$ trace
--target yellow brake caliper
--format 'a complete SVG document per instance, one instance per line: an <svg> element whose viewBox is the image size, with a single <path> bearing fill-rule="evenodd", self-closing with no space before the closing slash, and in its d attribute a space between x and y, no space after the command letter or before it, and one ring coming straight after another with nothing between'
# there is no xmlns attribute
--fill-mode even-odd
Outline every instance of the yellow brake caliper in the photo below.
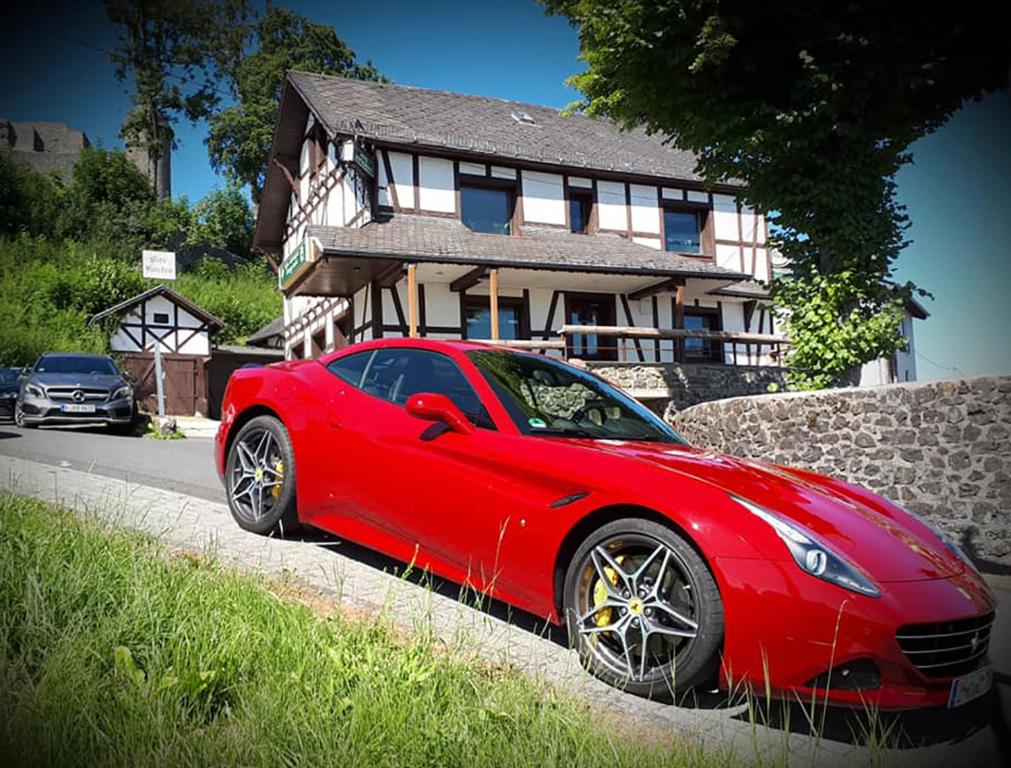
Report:
<svg viewBox="0 0 1011 768"><path fill-rule="evenodd" d="M594 606L598 606L604 603L608 595L608 591L606 586L602 580L598 578L595 584L593 592L593 602ZM612 614L613 608L609 607L597 612L594 616L594 622L599 627L607 626L612 623ZM616 571L609 566L604 566L604 573L611 585L618 586L618 575ZM624 559L624 555L620 555L615 558L616 562L620 565Z"/></svg>
<svg viewBox="0 0 1011 768"><path fill-rule="evenodd" d="M277 459L273 467L278 476L278 480L283 480L284 465L282 459ZM282 486L281 482L271 488L271 493L274 499L278 499Z"/></svg>

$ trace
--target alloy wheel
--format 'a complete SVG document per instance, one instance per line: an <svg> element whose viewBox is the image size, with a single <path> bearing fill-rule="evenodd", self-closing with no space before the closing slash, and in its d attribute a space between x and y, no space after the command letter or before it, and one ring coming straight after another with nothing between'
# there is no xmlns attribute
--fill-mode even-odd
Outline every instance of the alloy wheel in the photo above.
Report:
<svg viewBox="0 0 1011 768"><path fill-rule="evenodd" d="M636 534L615 536L594 546L583 560L577 583L577 614L575 628L585 639L594 659L619 677L635 682L653 680L660 676L675 673L678 659L689 653L699 633L700 611L690 571L680 556L669 546L649 536Z"/></svg>
<svg viewBox="0 0 1011 768"><path fill-rule="evenodd" d="M284 467L280 444L270 430L261 428L248 431L239 438L234 447L236 457L230 477L229 490L234 507L251 522L259 521L271 512L278 499L284 483Z"/></svg>

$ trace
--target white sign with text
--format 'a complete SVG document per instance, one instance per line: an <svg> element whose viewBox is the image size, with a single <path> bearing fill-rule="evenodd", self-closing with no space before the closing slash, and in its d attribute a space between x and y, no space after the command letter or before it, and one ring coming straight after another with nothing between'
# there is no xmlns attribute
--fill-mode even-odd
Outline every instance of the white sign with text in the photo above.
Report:
<svg viewBox="0 0 1011 768"><path fill-rule="evenodd" d="M142 250L143 277L148 278L166 280L176 280L176 256L175 252L166 251Z"/></svg>

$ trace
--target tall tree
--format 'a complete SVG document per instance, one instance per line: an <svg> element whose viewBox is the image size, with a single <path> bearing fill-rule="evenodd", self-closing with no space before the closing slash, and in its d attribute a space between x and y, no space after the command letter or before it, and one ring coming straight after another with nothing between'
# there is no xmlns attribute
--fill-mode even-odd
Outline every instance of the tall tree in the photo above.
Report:
<svg viewBox="0 0 1011 768"><path fill-rule="evenodd" d="M773 281L772 291L793 335L790 377L796 386L817 387L834 384L861 363L892 353L904 343L898 332L903 299L914 289L908 284L896 292L885 283L905 242L906 215L895 199L894 174L909 159L908 144L941 125L965 100L1008 85L1008 38L996 6L974 2L943 6L903 1L882 4L868 1L782 0L772 3L713 0L544 0L549 12L563 14L580 30L581 56L589 68L569 80L586 96L580 108L664 135L698 155L698 170L709 183L738 179L745 184L742 200L770 213L775 245L791 262L790 274Z"/></svg>
<svg viewBox="0 0 1011 768"><path fill-rule="evenodd" d="M175 147L173 124L179 115L195 121L207 115L217 99L211 70L207 66L208 52L228 26L225 12L234 10L230 4L215 3L211 0L105 0L106 14L119 31L117 46L111 55L119 82L129 85L133 106L122 127L121 134L127 144L145 151L151 172L153 188L159 189L158 171L160 159Z"/></svg>
<svg viewBox="0 0 1011 768"><path fill-rule="evenodd" d="M286 71L292 69L371 80L381 79L372 63L358 64L354 52L338 37L332 26L315 23L290 10L272 6L261 17L245 25L240 34L233 34L220 50L219 67L227 79L235 104L212 114L207 144L212 165L238 184L249 185L254 203L258 203L262 192L268 158Z"/></svg>

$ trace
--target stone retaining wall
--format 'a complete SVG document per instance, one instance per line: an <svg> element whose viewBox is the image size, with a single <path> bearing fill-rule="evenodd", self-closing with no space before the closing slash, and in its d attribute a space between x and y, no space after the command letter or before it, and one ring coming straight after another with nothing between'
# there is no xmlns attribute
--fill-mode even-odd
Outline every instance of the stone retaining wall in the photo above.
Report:
<svg viewBox="0 0 1011 768"><path fill-rule="evenodd" d="M649 405L655 405L661 414L668 407L667 400L676 411L701 402L737 396L766 393L772 383L781 388L785 386L784 369L764 366L739 366L715 364L628 363L588 362L587 367Z"/></svg>
<svg viewBox="0 0 1011 768"><path fill-rule="evenodd" d="M666 418L692 443L737 455L805 467L871 488L913 511L924 514L957 539L985 568L1004 570L1011 565L1011 375L853 389L747 397L700 404L680 412L670 409Z"/></svg>

